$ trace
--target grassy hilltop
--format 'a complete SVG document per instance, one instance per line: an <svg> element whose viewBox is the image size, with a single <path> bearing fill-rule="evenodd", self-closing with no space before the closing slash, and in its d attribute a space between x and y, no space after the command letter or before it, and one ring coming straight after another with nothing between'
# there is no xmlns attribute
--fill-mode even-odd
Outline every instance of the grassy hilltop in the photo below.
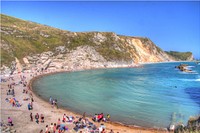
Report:
<svg viewBox="0 0 200 133"><path fill-rule="evenodd" d="M113 33L109 32L105 33L100 33L102 34L108 39L100 45L100 46L93 41L93 37L95 33L96 32L80 33L75 33L58 29L51 27L43 25L38 24L36 23L15 18L4 15L1 14L1 36L2 42L1 42L4 47L2 47L1 52L1 60L2 64L6 64L14 60L14 57L18 57L20 59L26 55L40 53L46 51L54 51L55 47L62 45L66 46L69 50L75 49L77 47L83 45L88 45L95 46L96 50L101 54L107 59L128 59L126 55L126 53L118 51L119 50L112 49L112 44L115 43L118 45L117 43L121 43L116 41L114 43L114 39L112 36Z"/></svg>
<svg viewBox="0 0 200 133"><path fill-rule="evenodd" d="M171 51L167 52L169 51L165 51L166 53L174 57L175 59L180 60L193 60L193 57L192 52L181 52Z"/></svg>
<svg viewBox="0 0 200 133"><path fill-rule="evenodd" d="M166 61L184 59L191 54L184 55L182 59L182 55L178 56L176 54L174 59L174 54L168 53L168 54L154 44L150 39L142 37L130 37L117 35L111 32L72 32L55 28L48 26L39 24L34 22L26 21L16 18L1 14L1 65L8 65L17 57L21 62L23 57L30 55L39 54L43 52L50 51L56 52L56 47L61 46L65 46L67 49L67 51L75 50L78 46L91 46L101 55L108 61L122 61L145 62L153 62Z"/></svg>

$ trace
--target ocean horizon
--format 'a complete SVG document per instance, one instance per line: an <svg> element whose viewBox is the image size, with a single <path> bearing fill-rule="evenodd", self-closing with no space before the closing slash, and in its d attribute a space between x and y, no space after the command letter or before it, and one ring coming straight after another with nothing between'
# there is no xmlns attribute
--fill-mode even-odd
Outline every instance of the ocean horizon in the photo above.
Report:
<svg viewBox="0 0 200 133"><path fill-rule="evenodd" d="M41 77L34 80L32 85L33 91L47 102L50 96L58 100L58 105L77 113L81 114L85 111L88 116L92 116L97 113L104 113L104 115L110 114L112 121L118 122L129 125L135 125L145 127L159 127L166 128L171 124L175 124L180 122L186 125L189 118L200 114L200 65L195 64L195 62L183 62L185 64L189 64L188 69L192 69L191 73L182 72L174 67L182 62L172 62L170 63L142 64L143 68L123 68L105 69L89 70L65 73L58 73Z"/></svg>

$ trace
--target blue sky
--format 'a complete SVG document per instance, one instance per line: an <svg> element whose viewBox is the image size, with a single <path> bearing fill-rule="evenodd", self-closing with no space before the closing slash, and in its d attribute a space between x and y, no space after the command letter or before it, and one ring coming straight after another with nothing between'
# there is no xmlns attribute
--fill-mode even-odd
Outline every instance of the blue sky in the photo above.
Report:
<svg viewBox="0 0 200 133"><path fill-rule="evenodd" d="M23 19L28 20L58 28L71 31L109 31L114 32L121 35L134 36L138 36L147 37L151 39L155 44L161 48L166 51L170 50L184 52L189 51L193 52L195 58L200 58L200 1L187 2L187 1L180 2L169 1L163 2L159 1L139 2L134 1L124 2L110 2L99 2L69 2L65 1L55 2L51 1L37 2L32 1L30 2L3 1L1 4L1 13Z"/></svg>

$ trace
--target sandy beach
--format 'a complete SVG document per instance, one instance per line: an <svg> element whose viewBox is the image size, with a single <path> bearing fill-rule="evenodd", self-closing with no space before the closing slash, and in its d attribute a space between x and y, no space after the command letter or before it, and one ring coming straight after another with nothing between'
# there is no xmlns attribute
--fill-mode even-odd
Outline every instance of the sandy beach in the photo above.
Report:
<svg viewBox="0 0 200 133"><path fill-rule="evenodd" d="M12 120L14 125L10 127L8 125L9 129L5 127L1 127L2 131L1 130L2 133L9 130L9 132L26 133L39 133L42 129L44 133L45 133L45 131L46 125L50 126L51 123L57 123L59 117L60 118L62 122L63 114L64 114L75 117L74 121L77 120L82 117L82 115L74 113L65 109L61 109L61 108L58 109L54 107L54 108L47 102L38 97L37 94L34 94L29 86L31 86L31 82L29 81L32 81L39 76L49 74L53 72L35 73L28 72L26 73L17 74L12 75L12 78L7 77L3 77L1 78L6 79L6 82L2 82L1 85L1 121L5 124L7 124L8 117L11 117ZM167 133L169 132L165 129L152 129L140 127L123 125L111 122L94 122L93 123L92 118L86 116L86 120L87 119L91 122L98 127L100 127L102 123L104 124L106 133L110 133L111 129L116 133L118 132L121 133ZM6 99L13 98L13 95L7 95L8 88L8 84L16 84L11 87L14 88L15 94L14 98L21 104L22 104L21 107L13 107L11 103L10 104L8 100L6 102ZM64 132L76 132L73 128L75 127L75 123L74 125L73 122L64 122L66 123L61 122L61 123L66 125L68 129L68 130ZM44 114L44 123L39 122L39 124L36 123L35 119L35 115L37 112L40 116L40 114ZM31 101L31 94L34 100L33 104L33 108L32 110L28 110L28 105ZM25 88L23 85L18 83L21 81L21 77L24 77L24 81L27 82L27 86ZM82 129L77 132L82 132L88 133L87 129ZM33 115L33 121L30 120L30 113L34 114ZM27 92L27 94L22 92L24 88ZM59 131L57 130L56 129L56 133ZM28 99L29 100L24 100L24 99ZM112 121L112 116L111 119Z"/></svg>

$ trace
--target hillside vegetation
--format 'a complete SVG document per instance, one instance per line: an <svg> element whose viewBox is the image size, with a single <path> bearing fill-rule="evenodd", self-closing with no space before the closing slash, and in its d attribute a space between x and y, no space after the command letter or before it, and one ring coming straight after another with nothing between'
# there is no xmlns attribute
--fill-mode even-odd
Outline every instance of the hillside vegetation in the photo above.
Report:
<svg viewBox="0 0 200 133"><path fill-rule="evenodd" d="M120 42L114 40L113 36L112 38L113 33L109 32L105 33L100 33L107 39L99 45L99 44L95 42L94 37L97 32L79 33L75 33L54 28L48 26L42 25L36 23L15 18L4 15L1 14L1 35L2 39L1 50L2 50L1 59L2 64L7 64L14 60L14 57L21 59L25 56L32 54L41 53L47 51L54 51L57 46L63 45L65 46L70 50L74 49L79 46L87 45L94 46L99 53L103 55L106 59L110 60L114 59L125 60L130 59L129 55L128 54L115 49L113 49L113 45L118 45Z"/></svg>
<svg viewBox="0 0 200 133"><path fill-rule="evenodd" d="M63 39L62 35L67 33L67 31L63 31L53 28L35 23L21 20L16 18L10 17L5 15L1 15L1 32L2 46L1 48L2 54L1 60L2 64L6 64L15 59L14 58L14 57L18 57L20 59L25 56L29 54L40 53L44 51L48 51L55 47L60 45L63 44L62 38Z"/></svg>
<svg viewBox="0 0 200 133"><path fill-rule="evenodd" d="M48 26L39 24L34 22L26 21L16 18L1 14L1 65L9 65L13 61L15 61L15 57L17 57L23 65L23 58L27 56L31 56L45 52L50 51L55 55L60 54L55 50L61 46L65 48L65 54L69 53L73 50L75 50L80 47L87 46L91 47L93 49L107 61L120 62L132 62L136 63L143 62L153 62L170 61L175 60L175 58L171 57L175 55L170 53L167 54L161 49L154 44L149 38L143 37L135 37L119 36L114 33L110 32L73 32L62 30ZM184 54L184 56L176 54L176 59L177 60L184 60L191 54ZM77 58L75 56L71 58Z"/></svg>
<svg viewBox="0 0 200 133"><path fill-rule="evenodd" d="M183 52L171 51L167 52L169 51L165 51L166 53L172 56L177 60L193 60L193 57L192 52Z"/></svg>

